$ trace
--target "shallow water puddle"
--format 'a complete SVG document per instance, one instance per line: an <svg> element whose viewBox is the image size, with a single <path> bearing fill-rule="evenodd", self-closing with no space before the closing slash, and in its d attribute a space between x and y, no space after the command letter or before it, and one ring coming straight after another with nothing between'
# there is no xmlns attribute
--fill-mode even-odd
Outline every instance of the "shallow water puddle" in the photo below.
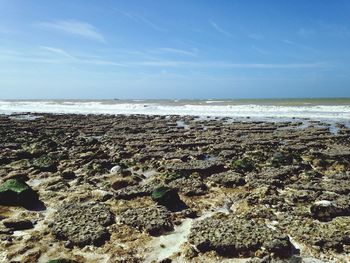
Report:
<svg viewBox="0 0 350 263"><path fill-rule="evenodd" d="M41 211L37 211L37 212L40 216L40 218L36 224L33 225L35 226L31 229L21 230L14 231L13 236L20 237L26 237L26 236L30 238L33 232L38 231L44 231L47 226L45 223L46 220L50 219L53 215L55 213L56 209L51 208L47 208L46 210Z"/></svg>
<svg viewBox="0 0 350 263"><path fill-rule="evenodd" d="M150 254L145 260L146 263L149 263L153 261L160 261L170 257L174 254L181 251L181 246L187 242L187 239L191 229L192 225L195 221L199 221L209 217L217 213L223 213L227 214L230 212L225 204L223 207L219 207L211 211L206 211L199 217L195 219L190 218L186 218L186 219L182 221L181 225L175 227L174 231L166 235L161 235L163 236L156 237L151 241L150 246L153 248Z"/></svg>
<svg viewBox="0 0 350 263"><path fill-rule="evenodd" d="M143 175L147 178L148 178L157 174L158 174L158 171L154 169L150 170L149 170L142 172L142 176Z"/></svg>
<svg viewBox="0 0 350 263"><path fill-rule="evenodd" d="M30 187L35 188L39 186L41 184L49 181L53 179L51 178L34 178L36 179L32 179L26 182Z"/></svg>
<svg viewBox="0 0 350 263"><path fill-rule="evenodd" d="M180 120L178 121L176 121L177 126L178 128L189 129L189 125L184 122L185 121Z"/></svg>
<svg viewBox="0 0 350 263"><path fill-rule="evenodd" d="M81 256L87 261L84 262L92 262L107 263L109 260L110 256L109 256L105 254L98 254L93 252L87 252L75 251L77 252L73 254Z"/></svg>
<svg viewBox="0 0 350 263"><path fill-rule="evenodd" d="M25 114L21 115L14 115L9 117L10 119L15 120L21 120L30 121L35 120L42 117L43 116L37 116L28 114Z"/></svg>
<svg viewBox="0 0 350 263"><path fill-rule="evenodd" d="M185 219L181 225L175 227L175 229L172 233L155 238L155 240L151 242L151 246L154 248L150 256L146 258L145 262L160 261L169 257L175 253L180 251L181 247L187 240L187 236L189 235L192 224L195 219Z"/></svg>

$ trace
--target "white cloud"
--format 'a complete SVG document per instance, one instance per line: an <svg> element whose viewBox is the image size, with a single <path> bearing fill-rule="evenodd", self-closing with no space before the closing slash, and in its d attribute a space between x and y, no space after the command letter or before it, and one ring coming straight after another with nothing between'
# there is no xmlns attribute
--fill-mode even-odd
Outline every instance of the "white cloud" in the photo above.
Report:
<svg viewBox="0 0 350 263"><path fill-rule="evenodd" d="M105 42L105 39L103 35L92 25L88 23L80 21L72 20L59 20L61 21L49 22L41 22L36 25L40 26L40 27L54 30L63 32L69 34L87 38L102 42Z"/></svg>
<svg viewBox="0 0 350 263"><path fill-rule="evenodd" d="M209 21L210 25L217 31L222 34L228 37L232 37L232 34L227 31L223 29L216 23L212 21Z"/></svg>

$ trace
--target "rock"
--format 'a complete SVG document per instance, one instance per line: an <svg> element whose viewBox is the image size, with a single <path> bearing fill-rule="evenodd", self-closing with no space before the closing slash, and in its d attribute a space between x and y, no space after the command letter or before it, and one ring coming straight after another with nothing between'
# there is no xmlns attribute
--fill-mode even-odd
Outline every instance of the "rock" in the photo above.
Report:
<svg viewBox="0 0 350 263"><path fill-rule="evenodd" d="M23 256L21 262L26 263L38 262L41 255L41 251L39 249L35 249L31 251L30 251Z"/></svg>
<svg viewBox="0 0 350 263"><path fill-rule="evenodd" d="M93 196L99 201L104 202L112 198L113 197L113 193L111 192L106 191L97 189L96 190L92 190L91 192L92 196Z"/></svg>
<svg viewBox="0 0 350 263"><path fill-rule="evenodd" d="M151 195L152 199L159 204L169 208L173 208L179 205L181 202L180 198L176 190L172 188L164 186L162 186L155 189L154 190Z"/></svg>
<svg viewBox="0 0 350 263"><path fill-rule="evenodd" d="M114 166L110 169L110 173L119 173L117 172L121 171L122 167L121 169L121 166L117 165L115 166Z"/></svg>
<svg viewBox="0 0 350 263"><path fill-rule="evenodd" d="M79 204L74 203L70 204L65 204L58 208L53 223L52 231L57 239L67 240L71 241L75 245L82 247L88 245L92 245L99 246L103 245L106 240L108 240L110 235L106 227L112 224L114 219L113 215L106 205L95 203Z"/></svg>
<svg viewBox="0 0 350 263"><path fill-rule="evenodd" d="M124 188L128 186L136 185L138 183L131 177L121 177L123 178L118 178L112 182L111 186L114 190L118 190Z"/></svg>
<svg viewBox="0 0 350 263"><path fill-rule="evenodd" d="M4 180L13 179L15 179L21 182L25 182L29 180L28 174L20 171L13 171L9 173L8 172L7 176L3 177Z"/></svg>
<svg viewBox="0 0 350 263"><path fill-rule="evenodd" d="M15 231L19 230L23 230L30 229L34 227L32 222L30 220L24 219L15 219L9 218L4 220L1 222L5 225L4 226L10 229Z"/></svg>
<svg viewBox="0 0 350 263"><path fill-rule="evenodd" d="M186 259L190 260L198 256L198 250L197 252L195 248L192 247L194 246L187 245L184 249L183 254Z"/></svg>
<svg viewBox="0 0 350 263"><path fill-rule="evenodd" d="M332 145L332 146L325 150L322 150L318 152L318 153L322 155L326 158L335 159L345 159L349 160L350 156L350 148L349 146L341 145Z"/></svg>
<svg viewBox="0 0 350 263"><path fill-rule="evenodd" d="M15 170L28 169L31 165L30 161L26 159L23 159L19 160L12 162L9 164L8 163L8 167L9 167Z"/></svg>
<svg viewBox="0 0 350 263"><path fill-rule="evenodd" d="M170 164L167 167L168 170L175 173L183 175L188 175L193 173L197 173L203 176L208 176L214 173L217 173L225 171L226 169L224 164L220 162L216 161L206 161L192 160L194 161L186 162L178 162Z"/></svg>
<svg viewBox="0 0 350 263"><path fill-rule="evenodd" d="M10 179L6 181L1 185L0 186L0 205L11 205L15 206L20 205L24 206L26 205L30 205L38 201L38 194L25 183L15 179Z"/></svg>
<svg viewBox="0 0 350 263"><path fill-rule="evenodd" d="M206 185L202 182L202 179L198 176L190 175L192 176L187 177L183 177L173 180L168 184L171 188L175 189L183 194L187 196L194 196L201 195L205 194L207 189Z"/></svg>
<svg viewBox="0 0 350 263"><path fill-rule="evenodd" d="M128 186L117 191L115 195L117 199L122 199L129 200L138 197L146 196L150 196L155 187L156 186L154 186L150 184L142 184L144 185L140 185Z"/></svg>
<svg viewBox="0 0 350 263"><path fill-rule="evenodd" d="M221 173L217 174L214 174L209 177L208 176L208 180L216 183L223 186L228 187L241 186L245 184L245 179L243 178L241 174L233 172L234 171L228 171L226 172Z"/></svg>
<svg viewBox="0 0 350 263"><path fill-rule="evenodd" d="M255 169L254 164L251 160L245 157L246 158L238 159L236 160L231 163L231 169L232 169L237 172L242 173L250 172L254 170Z"/></svg>
<svg viewBox="0 0 350 263"><path fill-rule="evenodd" d="M55 164L54 160L50 157L46 155L45 155L33 160L32 163L35 168L41 171L46 172L56 172L57 170L56 164Z"/></svg>
<svg viewBox="0 0 350 263"><path fill-rule="evenodd" d="M263 223L245 219L238 218L233 215L225 215L219 214L219 215L207 218L197 222L192 226L189 238L189 242L197 247L197 249L203 253L212 250L216 251L220 255L229 257L246 256L253 256L258 250L262 250L263 247L270 253L278 257L285 258L290 256L292 252L292 245L287 235L282 234L280 231L270 229Z"/></svg>
<svg viewBox="0 0 350 263"><path fill-rule="evenodd" d="M280 224L281 227L288 229L288 232L292 235L295 240L308 246L317 248L325 253L332 251L339 253L346 251L346 247L350 245L350 217L337 217L332 220L326 223L304 218L297 219L297 218L290 219L286 218L285 221Z"/></svg>
<svg viewBox="0 0 350 263"><path fill-rule="evenodd" d="M50 260L46 263L78 263L77 261L63 258L61 258L57 259Z"/></svg>
<svg viewBox="0 0 350 263"><path fill-rule="evenodd" d="M275 152L270 160L270 164L274 167L280 167L282 165L292 164L293 162L293 156L290 154L288 154L280 152Z"/></svg>
<svg viewBox="0 0 350 263"><path fill-rule="evenodd" d="M261 185L271 185L275 186L280 187L289 182L291 178L299 173L300 169L300 167L296 166L283 166L279 168L273 167L265 167L259 172L255 172L249 173L246 177L247 184L254 187L257 187Z"/></svg>
<svg viewBox="0 0 350 263"><path fill-rule="evenodd" d="M76 176L74 172L70 170L66 170L62 172L61 175L62 178L68 180L72 180L76 178Z"/></svg>
<svg viewBox="0 0 350 263"><path fill-rule="evenodd" d="M342 209L338 207L333 203L331 201L325 200L314 202L310 208L310 210L312 217L321 221L329 221L336 217L340 215L342 215Z"/></svg>
<svg viewBox="0 0 350 263"><path fill-rule="evenodd" d="M162 176L165 183L169 183L173 181L183 177L184 176L178 173L167 173Z"/></svg>
<svg viewBox="0 0 350 263"><path fill-rule="evenodd" d="M157 236L162 234L173 230L173 224L170 218L170 214L167 209L161 206L148 206L150 207L130 208L120 213L120 222L127 225L134 227L140 231L144 230L153 236Z"/></svg>

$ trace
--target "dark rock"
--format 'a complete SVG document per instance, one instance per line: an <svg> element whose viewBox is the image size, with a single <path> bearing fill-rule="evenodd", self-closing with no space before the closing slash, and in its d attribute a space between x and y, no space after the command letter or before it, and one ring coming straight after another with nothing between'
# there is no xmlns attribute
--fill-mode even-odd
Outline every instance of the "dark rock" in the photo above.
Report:
<svg viewBox="0 0 350 263"><path fill-rule="evenodd" d="M259 172L254 172L250 173L246 176L246 180L249 185L254 186L258 186L262 184L269 185L273 185L279 187L290 181L291 178L299 173L300 169L300 167L296 166L284 166L279 168L273 167L266 167Z"/></svg>
<svg viewBox="0 0 350 263"><path fill-rule="evenodd" d="M129 200L138 197L146 196L150 196L153 191L156 187L156 186L149 184L142 184L144 185L140 185L128 186L117 191L115 195L117 199L122 199Z"/></svg>
<svg viewBox="0 0 350 263"><path fill-rule="evenodd" d="M222 173L211 175L212 176L208 177L208 180L216 183L217 184L227 187L241 186L245 184L246 183L244 178L241 174L233 172L234 171L228 171Z"/></svg>
<svg viewBox="0 0 350 263"><path fill-rule="evenodd" d="M96 203L78 204L73 203L71 204L65 204L58 208L53 223L52 231L56 238L70 241L75 245L82 247L88 245L92 245L99 246L103 245L106 240L108 240L110 235L106 227L113 223L114 217L106 205Z"/></svg>
<svg viewBox="0 0 350 263"><path fill-rule="evenodd" d="M311 205L310 210L312 217L321 221L329 221L333 219L333 218L343 214L344 211L333 203L327 200L323 200L315 202Z"/></svg>
<svg viewBox="0 0 350 263"><path fill-rule="evenodd" d="M26 206L38 201L38 194L25 183L17 180L15 179L10 179L6 181L1 185L0 186L0 204L3 205L11 205L15 206L19 205Z"/></svg>
<svg viewBox="0 0 350 263"><path fill-rule="evenodd" d="M32 163L35 168L41 171L48 172L56 172L57 170L56 164L54 160L50 157L46 155L45 155L33 160Z"/></svg>
<svg viewBox="0 0 350 263"><path fill-rule="evenodd" d="M135 181L132 177L122 177L124 178L119 178L113 181L111 185L111 186L114 190L118 190L124 188L128 186L136 185L139 182Z"/></svg>
<svg viewBox="0 0 350 263"><path fill-rule="evenodd" d="M61 175L62 178L68 180L72 180L76 178L76 176L74 172L70 170L66 170L62 172Z"/></svg>
<svg viewBox="0 0 350 263"><path fill-rule="evenodd" d="M179 206L180 203L181 205L181 201L179 196L176 190L172 188L164 186L162 186L155 189L154 190L151 195L152 199L159 204L164 206L168 208L173 208Z"/></svg>
<svg viewBox="0 0 350 263"><path fill-rule="evenodd" d="M331 221L326 223L304 218L295 218L291 219L286 218L285 222L281 222L280 227L288 229L288 231L297 241L307 245L315 247L324 252L331 251L335 251L338 253L343 253L350 244L350 227L349 229L350 222L349 217L336 217Z"/></svg>
<svg viewBox="0 0 350 263"><path fill-rule="evenodd" d="M171 181L168 185L172 188L173 188L187 196L192 196L201 195L205 194L207 189L206 185L202 182L202 179L198 176L190 175L192 176L186 177L182 177Z"/></svg>
<svg viewBox="0 0 350 263"><path fill-rule="evenodd" d="M188 175L194 173L198 173L202 176L208 176L215 173L219 173L224 171L228 169L226 169L224 164L220 162L216 161L206 161L192 160L194 161L186 162L178 162L170 164L167 166L168 170L176 173L184 175Z"/></svg>
<svg viewBox="0 0 350 263"><path fill-rule="evenodd" d="M275 256L285 258L291 255L293 247L287 235L282 234L280 231L268 228L264 223L256 222L252 220L241 219L231 215L225 215L219 214L219 215L204 219L205 220L198 221L192 226L189 238L189 242L197 247L202 252L206 252L212 250L216 251L220 255L229 257L244 256L253 256L256 251L260 250L264 247L267 251Z"/></svg>
<svg viewBox="0 0 350 263"><path fill-rule="evenodd" d="M232 169L237 172L241 173L245 173L253 171L255 168L254 163L249 159L245 157L246 158L238 159L236 160L231 163L231 169Z"/></svg>
<svg viewBox="0 0 350 263"><path fill-rule="evenodd" d="M272 157L270 161L271 165L275 167L280 167L282 165L289 165L293 163L293 156L290 154L285 153L281 152L275 152Z"/></svg>
<svg viewBox="0 0 350 263"><path fill-rule="evenodd" d="M9 218L2 221L5 227L9 228L15 231L18 230L23 230L30 229L34 227L32 222L30 220L22 219L13 219Z"/></svg>
<svg viewBox="0 0 350 263"><path fill-rule="evenodd" d="M132 208L128 209L120 213L120 222L138 229L140 231L144 230L150 234L150 235L157 236L162 234L173 230L173 224L170 218L170 214L167 209L161 206L148 206L150 207Z"/></svg>

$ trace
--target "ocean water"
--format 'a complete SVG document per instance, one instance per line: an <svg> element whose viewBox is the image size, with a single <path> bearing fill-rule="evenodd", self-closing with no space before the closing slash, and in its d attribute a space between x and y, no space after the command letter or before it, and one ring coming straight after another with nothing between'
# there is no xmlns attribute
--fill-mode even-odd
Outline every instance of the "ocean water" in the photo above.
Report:
<svg viewBox="0 0 350 263"><path fill-rule="evenodd" d="M339 121L346 122L350 121L350 99L258 99L256 100L25 100L0 100L0 114L25 113L56 113L95 114L135 114L158 115L184 115L197 116L242 118L263 119L301 119L320 120Z"/></svg>

